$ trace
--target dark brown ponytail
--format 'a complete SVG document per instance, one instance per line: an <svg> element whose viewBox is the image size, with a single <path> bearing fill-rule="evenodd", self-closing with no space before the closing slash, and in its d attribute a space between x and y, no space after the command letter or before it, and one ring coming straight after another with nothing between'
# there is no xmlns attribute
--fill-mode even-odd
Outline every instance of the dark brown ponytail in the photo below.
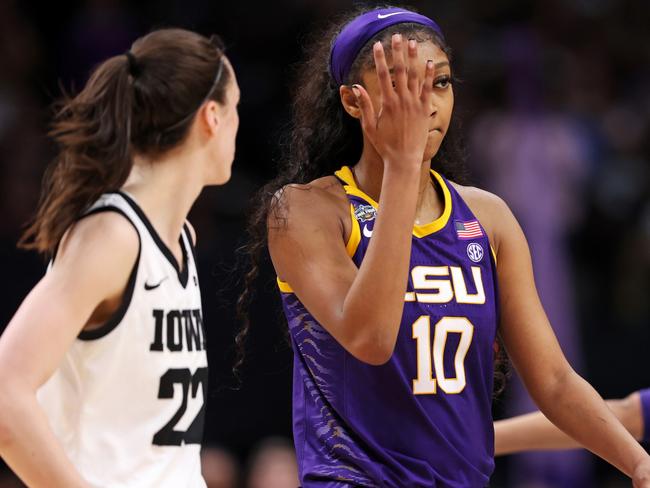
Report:
<svg viewBox="0 0 650 488"><path fill-rule="evenodd" d="M195 33L180 29L162 29L138 39L128 53L110 58L97 67L81 92L73 97L65 95L58 105L50 135L58 143L59 153L45 173L40 203L36 217L23 234L18 246L51 254L67 229L105 192L119 189L125 182L133 166L132 151L156 157L183 141L199 108L207 98L223 103L230 74L224 65L222 45Z"/></svg>

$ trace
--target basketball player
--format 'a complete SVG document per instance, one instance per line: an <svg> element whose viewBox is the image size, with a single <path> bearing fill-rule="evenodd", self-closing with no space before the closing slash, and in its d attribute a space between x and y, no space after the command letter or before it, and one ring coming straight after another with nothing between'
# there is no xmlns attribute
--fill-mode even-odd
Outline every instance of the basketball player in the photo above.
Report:
<svg viewBox="0 0 650 488"><path fill-rule="evenodd" d="M447 140L454 102L449 52L439 26L427 17L398 8L359 11L317 36L307 53L294 94L293 130L279 178L262 190L262 204L252 221L254 229L268 225L268 246L277 273L294 352L293 427L302 487L486 487L492 472L494 443L491 417L493 348L498 326L513 361L539 407L563 430L634 478L637 486L650 487L650 458L619 423L593 389L572 370L562 354L536 294L527 244L519 225L503 201L490 193L451 182L460 175L453 140Z"/></svg>
<svg viewBox="0 0 650 488"><path fill-rule="evenodd" d="M495 434L495 455L502 455L531 450L551 450L568 449L582 447L578 443L556 427L540 412L531 413L494 422ZM650 442L650 389L644 389L628 395L625 399L607 400L606 404L623 425L637 441Z"/></svg>
<svg viewBox="0 0 650 488"><path fill-rule="evenodd" d="M35 487L204 487L199 456L203 428L207 383L207 366L201 304L194 253L195 235L185 217L204 186L225 184L230 178L238 120L239 91L235 74L220 45L194 33L178 29L163 29L138 39L129 51L101 63L78 96L64 102L52 131L61 151L49 170L38 215L22 243L54 257L48 272L25 299L0 339L0 455L27 485Z"/></svg>

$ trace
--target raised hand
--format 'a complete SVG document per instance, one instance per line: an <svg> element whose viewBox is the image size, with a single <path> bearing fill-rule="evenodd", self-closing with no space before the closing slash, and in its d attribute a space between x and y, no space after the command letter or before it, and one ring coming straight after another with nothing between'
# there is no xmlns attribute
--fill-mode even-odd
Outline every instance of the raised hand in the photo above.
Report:
<svg viewBox="0 0 650 488"><path fill-rule="evenodd" d="M366 90L360 85L354 85L352 89L358 100L361 113L361 126L367 138L381 156L385 164L398 167L405 165L420 165L427 142L432 106L434 70L433 60L427 61L423 83L418 80L416 65L418 58L416 41L412 40L405 44L401 34L394 34L391 39L393 64L394 88L382 44L378 42L372 47L381 96L381 106L376 110ZM407 69L405 51L407 51L410 69Z"/></svg>

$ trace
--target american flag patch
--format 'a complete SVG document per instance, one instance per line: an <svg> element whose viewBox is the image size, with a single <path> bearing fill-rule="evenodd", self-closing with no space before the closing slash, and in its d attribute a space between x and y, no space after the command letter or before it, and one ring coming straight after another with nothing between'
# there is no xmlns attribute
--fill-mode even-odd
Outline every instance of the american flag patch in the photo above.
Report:
<svg viewBox="0 0 650 488"><path fill-rule="evenodd" d="M479 223L476 219L471 221L455 221L455 227L457 235L460 239L471 239L484 236L484 235Z"/></svg>

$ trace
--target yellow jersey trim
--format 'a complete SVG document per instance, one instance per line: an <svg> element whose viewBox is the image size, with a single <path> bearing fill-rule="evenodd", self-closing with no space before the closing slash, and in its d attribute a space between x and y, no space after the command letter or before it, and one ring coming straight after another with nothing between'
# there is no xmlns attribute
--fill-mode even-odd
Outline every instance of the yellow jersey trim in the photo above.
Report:
<svg viewBox="0 0 650 488"><path fill-rule="evenodd" d="M351 227L351 233L347 243L346 244L346 250L351 259L353 257L361 240L361 232L359 224L354 214L354 206L350 203ZM278 287L282 293L293 293L293 290L289 284L279 278L276 278Z"/></svg>
<svg viewBox="0 0 650 488"><path fill-rule="evenodd" d="M438 173L430 169L431 173L438 182L443 191L444 207L442 215L437 219L427 224L421 225L415 225L413 233L415 236L421 238L434 233L444 228L447 223L448 222L452 212L452 201L450 192L444 180Z"/></svg>
<svg viewBox="0 0 650 488"><path fill-rule="evenodd" d="M351 170L348 166L344 166L334 173L334 174L346 183L346 185L353 187L357 187L353 174Z"/></svg>
<svg viewBox="0 0 650 488"><path fill-rule="evenodd" d="M441 187L443 193L444 207L442 215L432 222L422 225L413 225L413 236L420 238L430 235L444 228L448 222L452 212L452 201L450 192L443 178L435 170L430 170L433 176ZM373 206L376 210L378 207L378 203L358 188L351 170L348 166L344 166L339 170L334 173L347 184L344 187L347 194L357 196ZM353 217L353 223L357 220Z"/></svg>
<svg viewBox="0 0 650 488"><path fill-rule="evenodd" d="M279 288L281 292L286 293L293 293L293 289L291 287L288 283L283 281L278 277L276 280Z"/></svg>
<svg viewBox="0 0 650 488"><path fill-rule="evenodd" d="M497 256L495 251L492 245L490 243L490 249L494 260L495 266L496 268L497 264Z"/></svg>
<svg viewBox="0 0 650 488"><path fill-rule="evenodd" d="M354 206L350 203L351 225L351 232L350 236L346 245L346 250L350 258L352 258L356 252L356 251L361 240L361 233L360 226L358 221L355 217L355 211Z"/></svg>

